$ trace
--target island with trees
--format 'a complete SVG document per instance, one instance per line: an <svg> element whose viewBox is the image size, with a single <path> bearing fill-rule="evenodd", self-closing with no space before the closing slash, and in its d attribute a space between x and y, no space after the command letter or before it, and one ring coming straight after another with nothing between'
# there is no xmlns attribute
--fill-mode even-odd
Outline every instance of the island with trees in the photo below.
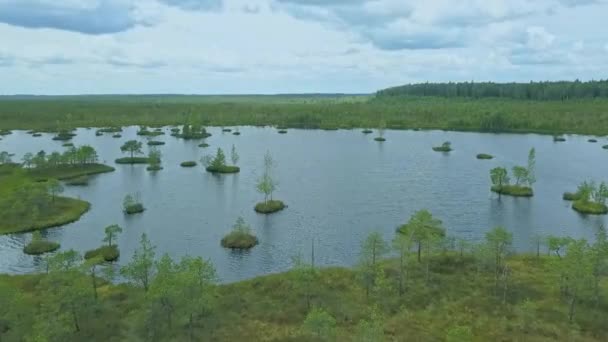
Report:
<svg viewBox="0 0 608 342"><path fill-rule="evenodd" d="M432 147L433 151L440 152L446 152L444 153L450 152L453 150L451 146L451 142L447 141L443 143L441 144L443 145Z"/></svg>
<svg viewBox="0 0 608 342"><path fill-rule="evenodd" d="M135 195L127 194L123 200L123 212L128 215L130 215L144 212L145 208L141 202L138 195Z"/></svg>
<svg viewBox="0 0 608 342"><path fill-rule="evenodd" d="M520 197L532 197L534 193L532 188L536 180L535 171L536 157L535 150L533 147L529 152L527 167L519 166L513 166L512 171L515 183L511 185L511 179L506 168L500 167L493 168L490 172L490 176L492 184L491 189L492 191L501 195L506 195Z"/></svg>
<svg viewBox="0 0 608 342"><path fill-rule="evenodd" d="M234 165L226 165L226 157L222 149L218 147L215 157L212 157L208 155L202 157L201 162L205 167L206 171L212 173L225 174L236 173L240 172L240 168L236 164L238 163L239 157L233 145L231 158Z"/></svg>
<svg viewBox="0 0 608 342"><path fill-rule="evenodd" d="M104 229L105 235L103 242L107 244L95 249L85 252L84 257L85 260L96 259L101 262L113 262L119 259L120 254L119 249L115 241L118 235L123 231L122 227L116 224L108 226Z"/></svg>
<svg viewBox="0 0 608 342"><path fill-rule="evenodd" d="M583 214L601 215L608 214L608 207L605 202L608 198L608 185L604 182L597 184L592 181L590 182L586 181L579 185L579 186L575 193L565 192L562 199L569 201L573 201L572 208L576 211Z"/></svg>
<svg viewBox="0 0 608 342"><path fill-rule="evenodd" d="M130 157L125 157L116 159L114 163L121 164L149 164L149 158L145 157L137 157L135 156L144 154L142 148L142 142L135 140L129 140L123 144L120 148L123 153L128 153Z"/></svg>
<svg viewBox="0 0 608 342"><path fill-rule="evenodd" d="M40 255L46 253L54 252L60 248L60 244L55 242L44 239L39 231L34 231L32 234L32 240L24 247L23 252L29 255Z"/></svg>
<svg viewBox="0 0 608 342"><path fill-rule="evenodd" d="M273 171L276 166L276 162L272 157L269 151L267 151L264 157L264 170L262 175L260 176L256 185L256 190L264 195L264 201L256 204L254 210L259 213L266 214L274 213L282 210L286 208L286 205L280 200L273 199L273 194L279 184L276 180L273 174Z"/></svg>

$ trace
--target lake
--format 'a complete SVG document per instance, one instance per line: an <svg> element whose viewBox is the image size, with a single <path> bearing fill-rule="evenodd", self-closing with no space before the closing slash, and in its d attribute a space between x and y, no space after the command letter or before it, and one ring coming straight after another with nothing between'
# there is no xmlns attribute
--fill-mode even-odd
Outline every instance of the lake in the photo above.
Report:
<svg viewBox="0 0 608 342"><path fill-rule="evenodd" d="M132 139L147 141L136 135L137 127L126 127L120 139L111 138L111 132L97 138L94 129L79 129L72 142L76 145L90 144L97 149L101 162L117 167L115 172L95 176L87 187L66 187L65 195L91 201L92 209L77 222L42 232L48 239L60 242L63 250L72 248L83 253L102 244L105 226L118 223L124 230L117 240L122 255L119 264L128 263L144 231L157 248L157 256L166 253L175 258L186 254L208 258L213 262L222 281L229 282L289 269L293 255L309 256L314 238L316 264L350 266L357 262L361 242L371 231L379 231L388 239L393 239L397 226L406 222L415 210L428 209L443 222L450 235L475 241L482 240L485 232L495 226L502 225L514 233L514 248L519 251L535 250L532 239L537 234L567 235L576 238L593 239L594 227L608 221L605 216L583 216L572 210L569 203L561 199L563 191L574 191L583 180L608 181L608 152L600 147L608 141L603 137L595 144L587 142L587 136L567 136L567 142L554 143L551 136L528 134L496 134L434 131L386 131L384 143L372 141L375 134L365 135L359 130L322 131L289 129L288 134L280 135L272 128L240 127L241 136L224 133L217 127L210 128L209 148L198 148L199 141L186 141L169 136L169 127L164 128L166 135L153 138L167 143L161 147L164 170L153 174L145 170L145 165L114 165L114 159L123 156L119 147L127 140ZM489 170L497 166L525 165L530 147L535 147L537 156L535 194L533 198L499 197L490 192ZM0 236L0 273L20 274L34 272L41 259L23 254L22 248L31 238L31 233ZM274 174L280 185L274 196L290 206L284 211L268 216L255 213L252 207L264 197L256 191L255 184L263 169L263 155L269 150L277 163ZM204 154L214 154L219 146L228 154L234 143L240 156L240 174L217 176L204 172L203 167L183 168L178 165L183 161L200 159ZM25 152L63 151L62 142L52 140L52 133L35 138L20 130L0 140L0 150L16 154L13 160L19 160ZM242 216L258 236L260 244L248 252L234 252L220 247L220 240L231 228L238 216ZM126 216L122 213L122 200L127 193L138 193L147 209L142 215ZM439 145L444 141L451 141L454 151L448 154L433 152L431 146ZM476 160L477 153L490 153L496 157L492 160Z"/></svg>

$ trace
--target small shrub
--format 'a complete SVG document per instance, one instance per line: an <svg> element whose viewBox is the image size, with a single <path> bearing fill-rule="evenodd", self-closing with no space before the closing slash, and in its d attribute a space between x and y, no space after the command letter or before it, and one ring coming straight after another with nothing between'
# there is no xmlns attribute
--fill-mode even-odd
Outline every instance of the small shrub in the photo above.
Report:
<svg viewBox="0 0 608 342"><path fill-rule="evenodd" d="M194 161L185 161L180 164L181 167L194 167L198 164Z"/></svg>
<svg viewBox="0 0 608 342"><path fill-rule="evenodd" d="M268 214L280 211L286 208L286 206L282 201L278 200L270 200L266 202L261 202L256 204L255 209L256 212L264 214Z"/></svg>
<svg viewBox="0 0 608 342"><path fill-rule="evenodd" d="M141 203L137 200L131 195L129 194L130 195L126 195L123 201L123 211L127 214L134 214L143 212L145 209L142 203Z"/></svg>
<svg viewBox="0 0 608 342"><path fill-rule="evenodd" d="M231 134L236 135L237 135L237 136L241 134L239 131L236 131Z"/></svg>
<svg viewBox="0 0 608 342"><path fill-rule="evenodd" d="M580 199L581 197L579 193L577 193L565 192L563 195L563 200L570 201L576 201Z"/></svg>
<svg viewBox="0 0 608 342"><path fill-rule="evenodd" d="M85 252L84 257L87 260L95 258L99 258L107 262L112 262L118 260L120 253L118 248L116 245L108 246L107 245L91 250Z"/></svg>
<svg viewBox="0 0 608 342"><path fill-rule="evenodd" d="M476 156L477 159L487 160L495 158L492 155L488 154L481 153Z"/></svg>

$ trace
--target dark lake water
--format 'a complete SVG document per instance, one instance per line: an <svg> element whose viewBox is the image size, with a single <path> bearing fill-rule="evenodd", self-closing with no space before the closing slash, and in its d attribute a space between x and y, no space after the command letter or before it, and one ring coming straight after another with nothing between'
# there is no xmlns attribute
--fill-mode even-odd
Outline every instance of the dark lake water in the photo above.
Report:
<svg viewBox="0 0 608 342"><path fill-rule="evenodd" d="M364 135L359 131L289 130L288 134L281 135L271 128L240 127L241 136L221 132L219 128L210 128L209 149L198 148L199 141L185 141L166 135L154 139L167 142L161 148L164 170L152 174L142 166L114 165L113 160L121 155L120 145L130 139L146 140L136 136L136 127L125 128L122 139L113 139L110 133L97 138L94 130L79 129L73 141L76 145L89 144L96 148L102 161L116 167L116 172L95 176L88 187L66 187L65 195L82 198L92 203L92 209L77 222L44 232L49 239L60 242L63 250L72 248L82 252L102 245L105 225L120 224L125 230L118 238L121 254L120 264L129 261L143 231L147 233L159 255L165 253L175 257L187 254L209 258L214 264L222 281L233 281L286 270L291 266L291 256L298 254L309 255L311 242L315 238L317 264L325 265L354 265L357 261L361 241L372 231L378 231L391 240L397 226L405 222L414 211L426 208L443 221L450 235L477 241L493 226L501 225L513 232L515 248L520 251L533 250L532 237L536 234L553 234L592 239L595 225L608 222L605 216L582 216L570 209L570 203L560 199L563 191L573 191L582 180L607 180L608 152L600 147L608 142L604 137L595 144L587 142L588 136L567 136L568 142L554 143L551 137L531 134L489 134L435 131L387 131L384 144L373 141L374 135ZM490 192L489 169L499 166L525 165L530 147L535 147L537 154L537 182L533 199L498 197ZM275 173L280 185L274 196L289 205L288 210L269 216L256 214L252 207L263 198L255 189L256 180L262 171L264 154L268 149L278 163ZM37 258L22 253L22 248L31 238L31 234L0 235L0 273L27 273L36 271ZM218 146L228 152L234 143L240 155L241 174L214 176L203 171L202 167L182 168L179 162L199 159L204 154L213 154ZM63 150L61 142L52 141L50 133L35 139L21 130L0 140L0 149L14 153L16 161L26 152ZM230 229L238 216L243 216L258 236L260 244L247 253L234 253L221 247L219 241ZM143 214L127 217L122 212L122 200L127 193L139 193L147 210ZM449 154L436 153L430 148L447 140L451 141L455 150ZM482 152L496 155L494 160L476 160L475 155Z"/></svg>

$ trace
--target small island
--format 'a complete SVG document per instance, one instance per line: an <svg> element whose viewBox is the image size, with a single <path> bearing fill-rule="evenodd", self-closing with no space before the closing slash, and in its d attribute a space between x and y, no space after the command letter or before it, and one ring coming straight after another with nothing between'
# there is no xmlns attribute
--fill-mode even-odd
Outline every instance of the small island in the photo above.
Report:
<svg viewBox="0 0 608 342"><path fill-rule="evenodd" d="M282 129L278 130L278 133L281 134L286 134L287 132L287 130L285 129Z"/></svg>
<svg viewBox="0 0 608 342"><path fill-rule="evenodd" d="M117 225L112 225L105 228L105 236L102 242L106 242L108 244L92 250L90 250L85 252L84 257L85 260L96 259L105 262L113 262L119 259L120 253L117 245L113 243L113 242L122 231L121 227Z"/></svg>
<svg viewBox="0 0 608 342"><path fill-rule="evenodd" d="M595 139L591 138L593 139L588 139L588 142L593 143L597 143L598 141L599 140Z"/></svg>
<svg viewBox="0 0 608 342"><path fill-rule="evenodd" d="M286 208L286 206L282 201L273 199L273 194L278 186L278 182L272 177L272 172L276 164L269 152L267 152L264 158L264 172L256 184L256 190L264 195L264 201L256 204L254 208L255 211L262 214L271 214L282 210Z"/></svg>
<svg viewBox="0 0 608 342"><path fill-rule="evenodd" d="M210 146L210 145L206 143L202 143L198 145L198 147L205 148Z"/></svg>
<svg viewBox="0 0 608 342"><path fill-rule="evenodd" d="M40 133L33 133L32 136L35 137L40 137L43 135Z"/></svg>
<svg viewBox="0 0 608 342"><path fill-rule="evenodd" d="M482 160L489 160L494 158L495 157L489 154L480 153L482 154L477 154L476 158Z"/></svg>
<svg viewBox="0 0 608 342"><path fill-rule="evenodd" d="M608 145L603 145L602 148L604 149L608 149Z"/></svg>
<svg viewBox="0 0 608 342"><path fill-rule="evenodd" d="M197 123L192 124L187 124L183 125L181 131L173 131L172 136L186 140L199 140L207 138L211 136L206 130L206 129Z"/></svg>
<svg viewBox="0 0 608 342"><path fill-rule="evenodd" d="M594 182L583 182L578 188L576 193L570 198L574 198L573 201L572 208L576 211L583 214L600 215L608 214L608 206L606 206L606 201L608 198L608 185L603 182L598 185Z"/></svg>
<svg viewBox="0 0 608 342"><path fill-rule="evenodd" d="M158 146L165 145L165 142L164 141L160 141L150 140L152 141L148 141L147 144L149 146Z"/></svg>
<svg viewBox="0 0 608 342"><path fill-rule="evenodd" d="M122 145L120 149L124 153L129 153L130 156L116 159L115 162L117 164L148 164L151 160L147 157L137 157L135 156L143 154L142 147L142 143L138 141L134 140L129 140Z"/></svg>
<svg viewBox="0 0 608 342"><path fill-rule="evenodd" d="M451 142L447 141L440 146L438 146L432 147L433 151L440 152L450 152L453 150L451 146Z"/></svg>
<svg viewBox="0 0 608 342"><path fill-rule="evenodd" d="M385 132L386 124L382 119L378 125L378 135L374 140L378 142L382 142L386 141L386 138L384 136Z"/></svg>
<svg viewBox="0 0 608 342"><path fill-rule="evenodd" d="M233 129L227 128L222 128L222 132L231 132L232 130Z"/></svg>
<svg viewBox="0 0 608 342"><path fill-rule="evenodd" d="M121 138L122 136L122 135L117 133L117 134L112 135L113 138Z"/></svg>
<svg viewBox="0 0 608 342"><path fill-rule="evenodd" d="M45 181L51 179L65 180L85 176L116 171L113 167L98 163L98 155L96 150L87 144L79 147L72 146L63 153L55 152L48 154L44 151L40 151L36 154L30 153L26 153L22 159L25 173L36 181Z"/></svg>
<svg viewBox="0 0 608 342"><path fill-rule="evenodd" d="M179 164L181 165L179 166L184 167L195 167L197 165L196 161L185 161Z"/></svg>
<svg viewBox="0 0 608 342"><path fill-rule="evenodd" d="M236 173L240 172L240 168L238 166L234 165L226 165L226 158L224 153L222 149L218 147L215 157L205 156L201 159L201 163L206 166L206 171L212 173L218 173L223 174ZM238 161L238 156L235 151L233 145L233 152L232 159L234 164Z"/></svg>
<svg viewBox="0 0 608 342"><path fill-rule="evenodd" d="M130 194L129 194L127 195L126 195L123 201L123 212L128 215L130 215L144 212L145 210L144 206L143 205L136 196L134 196Z"/></svg>
<svg viewBox="0 0 608 342"><path fill-rule="evenodd" d="M239 217L236 222L232 229L232 231L222 238L221 243L222 247L227 248L233 249L244 250L252 248L259 243L257 237L251 233L251 229L249 225L247 225L242 217Z"/></svg>
<svg viewBox="0 0 608 342"><path fill-rule="evenodd" d="M51 139L53 140L60 141L64 141L71 140L74 136L75 138L76 134L69 131L63 130L65 131L60 131L56 136Z"/></svg>
<svg viewBox="0 0 608 342"><path fill-rule="evenodd" d="M30 255L39 255L55 251L60 248L60 244L55 242L44 240L43 239L39 231L34 231L32 235L32 241L25 246L23 250L24 253Z"/></svg>
<svg viewBox="0 0 608 342"><path fill-rule="evenodd" d="M370 129L365 129L361 131L363 132L361 133L366 134L370 134L374 132Z"/></svg>
<svg viewBox="0 0 608 342"><path fill-rule="evenodd" d="M137 131L137 135L142 136L152 137L162 135L164 135L164 132L156 130L152 131L148 130L148 128L144 126L140 126L140 128L138 132Z"/></svg>
<svg viewBox="0 0 608 342"><path fill-rule="evenodd" d="M161 164L162 160L162 156L161 151L154 147L149 151L148 158L149 166L145 169L148 171L159 171L163 169L162 165Z"/></svg>
<svg viewBox="0 0 608 342"><path fill-rule="evenodd" d="M567 140L563 137L559 136L554 136L553 139L554 142L564 142Z"/></svg>
<svg viewBox="0 0 608 342"><path fill-rule="evenodd" d="M533 147L529 153L527 167L520 166L516 166L512 168L513 175L515 179L515 184L511 184L507 169L503 167L496 167L490 171L490 177L492 182L491 191L499 194L520 197L532 197L534 193L532 187L536 181L535 174L535 150Z"/></svg>

